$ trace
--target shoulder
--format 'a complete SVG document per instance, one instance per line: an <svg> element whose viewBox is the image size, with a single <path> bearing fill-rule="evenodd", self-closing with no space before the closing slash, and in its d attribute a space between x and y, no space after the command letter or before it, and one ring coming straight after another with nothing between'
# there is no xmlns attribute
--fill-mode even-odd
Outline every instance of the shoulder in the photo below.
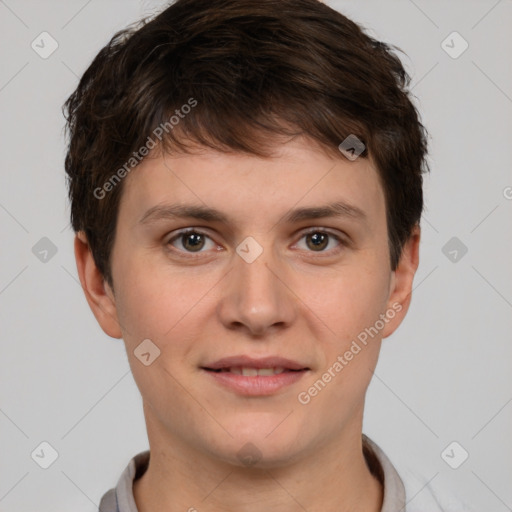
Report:
<svg viewBox="0 0 512 512"><path fill-rule="evenodd" d="M113 488L106 492L103 496L100 502L98 512L118 512L117 500L116 495L115 489Z"/></svg>
<svg viewBox="0 0 512 512"><path fill-rule="evenodd" d="M134 456L129 462L119 479L115 488L111 489L104 494L99 505L99 512L137 512L137 508L135 502L133 494L133 482L145 472L148 466L150 455L150 451L145 451Z"/></svg>
<svg viewBox="0 0 512 512"><path fill-rule="evenodd" d="M433 475L426 476L406 461L397 464L398 459L392 456L393 462L379 445L363 434L364 446L369 447L377 459L383 475L384 493L384 500L382 512L395 511L397 507L402 512L476 512L473 508L466 503L463 498L454 495L443 480L442 475L439 471Z"/></svg>
<svg viewBox="0 0 512 512"><path fill-rule="evenodd" d="M462 497L454 495L452 491L444 482L440 473L436 473L428 477L420 473L419 471L407 466L405 467L400 467L398 471L404 484L406 497L406 507L405 512L429 512L433 511L446 512L476 512Z"/></svg>

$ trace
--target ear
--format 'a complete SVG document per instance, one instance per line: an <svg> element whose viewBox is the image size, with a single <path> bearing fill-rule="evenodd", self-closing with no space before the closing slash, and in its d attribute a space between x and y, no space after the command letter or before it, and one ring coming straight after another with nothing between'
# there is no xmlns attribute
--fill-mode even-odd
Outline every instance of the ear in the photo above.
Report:
<svg viewBox="0 0 512 512"><path fill-rule="evenodd" d="M96 265L84 232L80 230L75 237L74 246L75 257L80 281L88 303L96 319L103 330L106 334L114 338L121 338L122 336L117 314L114 294L110 287L101 274Z"/></svg>
<svg viewBox="0 0 512 512"><path fill-rule="evenodd" d="M386 324L382 332L382 338L386 338L396 330L403 320L409 308L411 299L413 280L419 264L420 227L417 224L413 229L409 238L403 247L399 262L397 268L392 273L390 283L390 292L387 304L386 316L390 319Z"/></svg>

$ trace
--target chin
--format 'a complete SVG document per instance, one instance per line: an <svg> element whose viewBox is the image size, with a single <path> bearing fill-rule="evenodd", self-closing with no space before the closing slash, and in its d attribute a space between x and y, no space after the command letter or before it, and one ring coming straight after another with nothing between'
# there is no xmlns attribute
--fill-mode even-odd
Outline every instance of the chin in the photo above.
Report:
<svg viewBox="0 0 512 512"><path fill-rule="evenodd" d="M299 430L291 429L289 425L279 424L284 418L280 417L276 422L265 421L256 426L253 421L240 425L240 429L229 429L234 439L229 439L228 444L218 448L215 455L228 463L240 467L267 469L288 465L295 460L300 458L300 454L306 449L304 433L300 434Z"/></svg>

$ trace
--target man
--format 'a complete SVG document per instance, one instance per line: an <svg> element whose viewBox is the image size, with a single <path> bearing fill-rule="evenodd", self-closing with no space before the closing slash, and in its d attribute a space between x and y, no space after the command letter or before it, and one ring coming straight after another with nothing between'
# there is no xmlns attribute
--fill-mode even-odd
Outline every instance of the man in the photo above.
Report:
<svg viewBox="0 0 512 512"><path fill-rule="evenodd" d="M134 457L114 489L105 494L99 507L102 512L194 511L296 511L383 512L451 510L427 489L420 502L406 506L413 496L381 449L362 433L365 394L378 359L381 340L394 332L408 311L414 275L418 265L426 133L407 94L408 75L389 47L367 36L355 23L317 0L178 0L154 19L116 34L91 64L66 104L70 140L66 161L78 273L90 307L106 335L124 340L133 375L142 396L150 450Z"/></svg>

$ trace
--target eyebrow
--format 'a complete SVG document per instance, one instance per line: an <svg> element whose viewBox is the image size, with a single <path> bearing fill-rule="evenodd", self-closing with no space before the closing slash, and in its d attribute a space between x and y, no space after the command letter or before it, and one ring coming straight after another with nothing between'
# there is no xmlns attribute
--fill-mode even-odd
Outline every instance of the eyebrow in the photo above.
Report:
<svg viewBox="0 0 512 512"><path fill-rule="evenodd" d="M179 218L191 218L211 222L217 222L227 224L231 223L230 218L222 212L216 209L210 207L195 205L160 204L151 208L145 212L139 221L140 224L147 224L162 220L167 220ZM364 211L357 207L349 204L343 201L336 202L320 206L306 207L294 209L285 214L281 220L287 223L296 223L305 220L310 220L324 218L334 218L347 217L362 221L366 221L367 217Z"/></svg>

